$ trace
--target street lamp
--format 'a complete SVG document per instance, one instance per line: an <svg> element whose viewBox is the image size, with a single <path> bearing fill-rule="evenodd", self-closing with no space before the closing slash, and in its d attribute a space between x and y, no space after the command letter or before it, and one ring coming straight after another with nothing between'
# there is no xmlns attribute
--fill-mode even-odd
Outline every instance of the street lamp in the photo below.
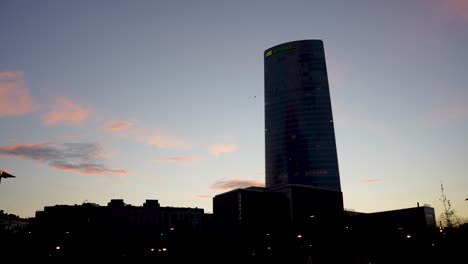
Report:
<svg viewBox="0 0 468 264"><path fill-rule="evenodd" d="M16 178L16 176L10 174L2 170L0 170L0 182L1 184L1 179L3 178L7 179L5 178Z"/></svg>

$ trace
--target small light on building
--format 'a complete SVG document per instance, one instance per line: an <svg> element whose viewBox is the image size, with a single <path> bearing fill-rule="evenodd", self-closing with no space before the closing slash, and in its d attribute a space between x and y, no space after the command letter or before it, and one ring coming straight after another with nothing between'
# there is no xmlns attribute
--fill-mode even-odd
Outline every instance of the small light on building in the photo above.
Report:
<svg viewBox="0 0 468 264"><path fill-rule="evenodd" d="M60 246L56 246L56 250L60 250L62 248Z"/></svg>
<svg viewBox="0 0 468 264"><path fill-rule="evenodd" d="M303 235L299 234L298 233L297 238L302 238L302 236Z"/></svg>
<svg viewBox="0 0 468 264"><path fill-rule="evenodd" d="M411 235L409 234L405 237L409 239L411 238Z"/></svg>
<svg viewBox="0 0 468 264"><path fill-rule="evenodd" d="M173 227L171 227L170 230L172 231L176 228Z"/></svg>
<svg viewBox="0 0 468 264"><path fill-rule="evenodd" d="M268 236L269 236L269 233L265 234Z"/></svg>
<svg viewBox="0 0 468 264"><path fill-rule="evenodd" d="M310 215L310 218L314 218L316 216L314 215Z"/></svg>
<svg viewBox="0 0 468 264"><path fill-rule="evenodd" d="M272 248L270 247L266 248L269 250Z"/></svg>
<svg viewBox="0 0 468 264"><path fill-rule="evenodd" d="M165 252L168 250L166 248L162 248L162 251Z"/></svg>
<svg viewBox="0 0 468 264"><path fill-rule="evenodd" d="M154 250L154 248L149 249L153 252Z"/></svg>
<svg viewBox="0 0 468 264"><path fill-rule="evenodd" d="M163 236L163 233L159 234L162 236Z"/></svg>
<svg viewBox="0 0 468 264"><path fill-rule="evenodd" d="M67 234L69 234L69 231L64 232Z"/></svg>

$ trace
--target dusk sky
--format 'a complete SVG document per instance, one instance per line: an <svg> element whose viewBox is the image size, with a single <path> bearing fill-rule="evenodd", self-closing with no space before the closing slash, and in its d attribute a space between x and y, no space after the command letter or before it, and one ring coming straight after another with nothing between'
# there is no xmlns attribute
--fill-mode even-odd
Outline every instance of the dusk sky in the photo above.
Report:
<svg viewBox="0 0 468 264"><path fill-rule="evenodd" d="M57 204L81 204L85 201L105 205L112 199L123 199L127 204L141 205L148 199L158 199L161 206L198 207L212 213L212 197L233 188L264 184L265 170L263 52L270 47L286 42L305 39L320 39L324 42L334 120L342 189L345 208L363 212L391 210L429 204L434 207L437 219L442 211L440 184L444 184L446 194L459 216L468 216L468 147L468 0L421 0L227 1L14 1L0 2L0 168L18 177L14 179L2 179L0 186L0 209L25 217L33 217L36 211Z"/></svg>

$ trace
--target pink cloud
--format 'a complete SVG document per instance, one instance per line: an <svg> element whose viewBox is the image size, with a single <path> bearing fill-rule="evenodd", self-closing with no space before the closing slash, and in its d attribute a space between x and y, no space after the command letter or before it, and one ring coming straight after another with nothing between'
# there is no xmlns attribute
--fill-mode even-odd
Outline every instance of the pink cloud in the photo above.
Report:
<svg viewBox="0 0 468 264"><path fill-rule="evenodd" d="M209 150L212 155L217 156L221 155L223 153L228 153L233 152L239 149L240 148L236 145L230 144L218 144L213 146L212 146Z"/></svg>
<svg viewBox="0 0 468 264"><path fill-rule="evenodd" d="M51 143L44 142L42 143L19 143L11 145L0 147L0 150L9 151L13 151L24 148L30 148L47 146L47 145Z"/></svg>
<svg viewBox="0 0 468 264"><path fill-rule="evenodd" d="M51 143L45 142L41 143L19 143L0 147L0 157L3 156L14 156L21 159L25 158L29 158L30 157L26 154L22 154L23 150L32 149L40 149L48 146ZM33 159L40 162L44 162L44 158L39 155L32 158Z"/></svg>
<svg viewBox="0 0 468 264"><path fill-rule="evenodd" d="M204 198L204 199L208 198L212 198L212 196L206 195L197 195L196 197L200 198Z"/></svg>
<svg viewBox="0 0 468 264"><path fill-rule="evenodd" d="M453 103L455 104L448 105L435 109L422 118L419 123L422 127L427 128L432 128L442 126L450 123L459 122L464 120L468 118L468 105L460 103L459 104Z"/></svg>
<svg viewBox="0 0 468 264"><path fill-rule="evenodd" d="M246 180L234 179L232 180L222 180L214 182L211 186L210 189L217 190L229 190L239 188L246 188L252 186L264 187L264 182L250 180Z"/></svg>
<svg viewBox="0 0 468 264"><path fill-rule="evenodd" d="M121 181L119 184L122 186L126 186L130 183L127 181Z"/></svg>
<svg viewBox="0 0 468 264"><path fill-rule="evenodd" d="M160 132L152 133L151 135L145 136L144 142L149 145L150 145L165 149L187 149L191 148L191 145L184 141L180 139L175 137L159 131Z"/></svg>
<svg viewBox="0 0 468 264"><path fill-rule="evenodd" d="M380 179L364 179L362 180L356 181L357 184L367 184L379 182L382 180Z"/></svg>
<svg viewBox="0 0 468 264"><path fill-rule="evenodd" d="M439 0L434 2L434 9L446 16L454 18L463 20L468 23L468 1L464 0Z"/></svg>
<svg viewBox="0 0 468 264"><path fill-rule="evenodd" d="M83 175L87 175L92 176L90 175L99 176L103 176L106 174L127 175L128 171L124 170L120 170L110 169L103 167L100 165L86 165L80 164L76 165L72 164L64 164L60 165L56 164L49 164L49 166L55 169L66 172L73 171L77 172Z"/></svg>
<svg viewBox="0 0 468 264"><path fill-rule="evenodd" d="M71 139L76 138L80 138L81 136L77 134L67 134L69 135L64 135L63 138L67 138Z"/></svg>
<svg viewBox="0 0 468 264"><path fill-rule="evenodd" d="M183 163L198 160L202 158L202 156L180 156L182 157L178 157L160 158L155 160L158 162L174 162L178 163L183 162Z"/></svg>
<svg viewBox="0 0 468 264"><path fill-rule="evenodd" d="M104 123L103 129L109 131L120 131L125 130L131 127L132 124L130 122L122 121L110 121L105 124Z"/></svg>
<svg viewBox="0 0 468 264"><path fill-rule="evenodd" d="M6 71L4 72L0 72L0 80L11 80L22 79L23 73L20 71Z"/></svg>
<svg viewBox="0 0 468 264"><path fill-rule="evenodd" d="M92 175L101 176L107 174L126 175L128 171L121 169L113 169L109 168L100 161L101 160L100 156L103 151L100 145L101 144L93 143L20 143L6 146L0 146L0 157L5 156L33 160L42 164L46 164L50 167L62 171L71 171L85 175Z"/></svg>
<svg viewBox="0 0 468 264"><path fill-rule="evenodd" d="M22 72L7 71L3 72L0 72L0 116L12 116L28 114L34 110L36 105L33 100L29 94L29 90L24 81Z"/></svg>
<svg viewBox="0 0 468 264"><path fill-rule="evenodd" d="M111 159L114 155L114 152L106 150L101 149L100 151L96 153L96 157L100 159L104 159L107 160Z"/></svg>
<svg viewBox="0 0 468 264"><path fill-rule="evenodd" d="M47 114L43 116L43 124L48 125L55 124L60 122L69 123L80 123L84 121L88 116L91 111L91 108L85 108L79 105L64 97L61 97L56 99L54 104L50 107L50 111Z"/></svg>
<svg viewBox="0 0 468 264"><path fill-rule="evenodd" d="M265 175L265 173L263 172L258 172L254 174L257 176L262 177L266 176Z"/></svg>
<svg viewBox="0 0 468 264"><path fill-rule="evenodd" d="M160 130L154 130L145 128L126 121L108 121L103 127L103 129L109 132L113 132L117 135L125 138L129 138L143 143L149 145L164 149L191 149L191 144L173 135L167 133Z"/></svg>

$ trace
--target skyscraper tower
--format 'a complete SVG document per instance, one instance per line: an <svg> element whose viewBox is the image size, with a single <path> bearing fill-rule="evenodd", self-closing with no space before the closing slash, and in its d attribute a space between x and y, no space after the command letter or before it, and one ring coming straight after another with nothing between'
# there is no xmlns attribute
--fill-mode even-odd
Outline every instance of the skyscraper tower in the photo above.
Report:
<svg viewBox="0 0 468 264"><path fill-rule="evenodd" d="M298 184L323 189L341 192L335 137L323 42L319 40L301 40L281 44L268 49L264 53L265 109L266 185L267 189L282 184Z"/></svg>

